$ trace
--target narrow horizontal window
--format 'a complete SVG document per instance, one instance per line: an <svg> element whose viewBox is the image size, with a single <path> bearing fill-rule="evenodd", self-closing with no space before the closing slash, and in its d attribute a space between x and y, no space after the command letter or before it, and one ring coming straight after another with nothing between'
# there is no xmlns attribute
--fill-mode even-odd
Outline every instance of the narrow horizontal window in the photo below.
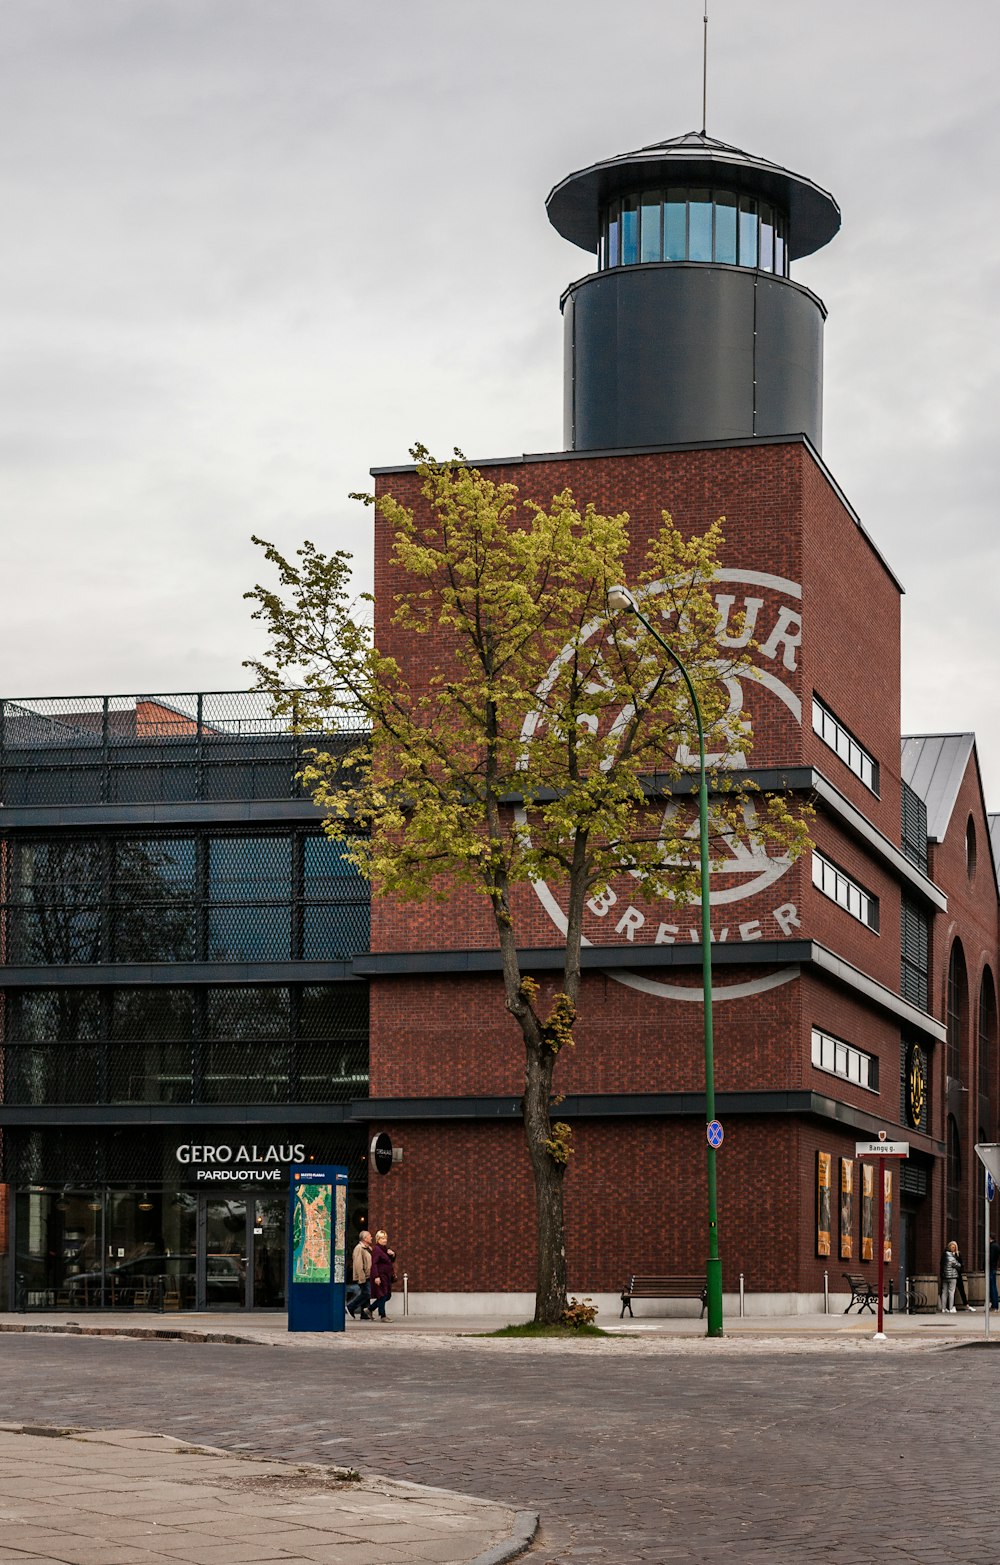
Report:
<svg viewBox="0 0 1000 1565"><path fill-rule="evenodd" d="M814 1066L872 1091L878 1091L878 1062L876 1058L846 1042L832 1036L817 1028L812 1028L812 1062Z"/></svg>
<svg viewBox="0 0 1000 1565"><path fill-rule="evenodd" d="M879 789L878 764L815 694L812 703L812 720L814 732L828 745L849 768L877 796Z"/></svg>
<svg viewBox="0 0 1000 1565"><path fill-rule="evenodd" d="M812 880L817 889L847 911L859 921L876 931L879 927L878 899L865 890L816 849L812 855Z"/></svg>

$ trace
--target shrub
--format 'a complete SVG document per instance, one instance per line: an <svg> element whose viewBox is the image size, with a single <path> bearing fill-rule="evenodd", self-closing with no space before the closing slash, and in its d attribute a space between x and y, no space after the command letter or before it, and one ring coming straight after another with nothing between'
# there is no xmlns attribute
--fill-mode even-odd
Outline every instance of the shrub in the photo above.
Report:
<svg viewBox="0 0 1000 1565"><path fill-rule="evenodd" d="M598 1311L598 1307L593 1305L590 1299L578 1300L571 1295L566 1309L562 1313L561 1324L576 1328L594 1325Z"/></svg>

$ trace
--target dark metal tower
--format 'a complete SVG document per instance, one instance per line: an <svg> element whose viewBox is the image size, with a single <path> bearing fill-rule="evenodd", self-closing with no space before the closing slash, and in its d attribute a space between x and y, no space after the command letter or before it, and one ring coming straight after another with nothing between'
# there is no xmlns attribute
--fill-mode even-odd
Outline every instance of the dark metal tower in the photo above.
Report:
<svg viewBox="0 0 1000 1565"><path fill-rule="evenodd" d="M820 449L822 422L822 337L825 307L813 293L788 278L789 263L827 244L840 227L840 210L831 196L807 179L697 131L592 165L567 177L551 191L546 204L550 221L562 236L597 255L597 271L570 285L561 299L565 322L565 442L568 449L591 450L803 433Z"/></svg>

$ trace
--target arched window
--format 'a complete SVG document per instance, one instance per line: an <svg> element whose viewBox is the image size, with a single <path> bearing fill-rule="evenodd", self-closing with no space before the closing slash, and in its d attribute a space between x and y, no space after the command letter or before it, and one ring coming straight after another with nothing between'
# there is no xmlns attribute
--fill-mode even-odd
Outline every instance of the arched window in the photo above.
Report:
<svg viewBox="0 0 1000 1565"><path fill-rule="evenodd" d="M980 990L978 1026L978 1071L979 1093L988 1098L992 1096L996 1051L997 1015L997 1004L994 980L990 969L986 968L983 973Z"/></svg>
<svg viewBox="0 0 1000 1565"><path fill-rule="evenodd" d="M962 1169L962 1160L958 1126L953 1116L949 1116L947 1131L946 1233L945 1243L958 1238L959 1230L959 1203Z"/></svg>
<svg viewBox="0 0 1000 1565"><path fill-rule="evenodd" d="M971 814L968 819L966 830L966 860L968 877L971 881L975 876L977 861L977 841L975 823Z"/></svg>
<svg viewBox="0 0 1000 1565"><path fill-rule="evenodd" d="M968 1005L968 985L966 964L960 940L956 939L953 944L949 964L947 994L947 1051L946 1068L948 1076L954 1079L960 1079L962 1074L961 1064L962 1047L967 1031Z"/></svg>

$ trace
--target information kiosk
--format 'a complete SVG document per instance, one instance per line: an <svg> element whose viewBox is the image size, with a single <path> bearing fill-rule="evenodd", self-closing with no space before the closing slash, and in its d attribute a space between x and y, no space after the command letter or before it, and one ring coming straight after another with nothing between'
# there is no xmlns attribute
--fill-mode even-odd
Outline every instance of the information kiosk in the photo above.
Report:
<svg viewBox="0 0 1000 1565"><path fill-rule="evenodd" d="M290 1168L288 1315L288 1331L345 1331L345 1290L348 1169L344 1167L307 1165Z"/></svg>

